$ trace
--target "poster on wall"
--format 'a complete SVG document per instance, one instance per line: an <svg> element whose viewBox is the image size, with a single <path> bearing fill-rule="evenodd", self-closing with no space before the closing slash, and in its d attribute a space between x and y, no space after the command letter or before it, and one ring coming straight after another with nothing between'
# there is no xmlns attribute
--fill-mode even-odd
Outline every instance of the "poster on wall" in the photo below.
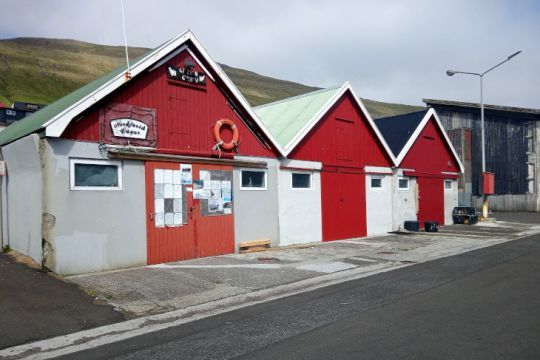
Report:
<svg viewBox="0 0 540 360"><path fill-rule="evenodd" d="M181 184L184 185L191 185L192 183L192 165L190 164L182 164L180 165L181 177Z"/></svg>
<svg viewBox="0 0 540 360"><path fill-rule="evenodd" d="M156 168L154 171L154 223L155 227L175 227L182 226L187 219L185 218L186 208L184 191L183 187L180 183L180 170L160 169Z"/></svg>
<svg viewBox="0 0 540 360"><path fill-rule="evenodd" d="M232 214L232 171L218 170L200 170L199 174L200 180L195 180L193 183L193 189L194 199L199 199L201 202L200 210L202 216L216 216Z"/></svg>

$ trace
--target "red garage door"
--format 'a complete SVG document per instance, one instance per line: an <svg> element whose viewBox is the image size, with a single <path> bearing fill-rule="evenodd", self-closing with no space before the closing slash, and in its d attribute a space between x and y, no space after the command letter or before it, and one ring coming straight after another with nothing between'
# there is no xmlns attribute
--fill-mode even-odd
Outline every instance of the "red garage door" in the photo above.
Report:
<svg viewBox="0 0 540 360"><path fill-rule="evenodd" d="M420 222L420 226L423 227L425 221L437 221L440 225L444 225L444 190L443 186L444 184L443 179L439 178L425 177L417 177L419 192L418 190L419 204L418 221Z"/></svg>
<svg viewBox="0 0 540 360"><path fill-rule="evenodd" d="M324 170L321 175L322 189L322 218L323 241L328 241L351 238L367 236L366 213L365 175L362 171L340 170L332 171Z"/></svg>

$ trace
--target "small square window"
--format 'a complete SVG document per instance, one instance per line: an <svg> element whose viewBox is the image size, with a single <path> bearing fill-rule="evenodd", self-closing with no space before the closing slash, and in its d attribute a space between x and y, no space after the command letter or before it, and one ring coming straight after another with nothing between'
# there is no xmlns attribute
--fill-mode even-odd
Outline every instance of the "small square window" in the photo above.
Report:
<svg viewBox="0 0 540 360"><path fill-rule="evenodd" d="M311 189L311 174L307 173L292 173L292 188L297 189Z"/></svg>
<svg viewBox="0 0 540 360"><path fill-rule="evenodd" d="M444 189L447 190L453 190L453 180L444 180Z"/></svg>
<svg viewBox="0 0 540 360"><path fill-rule="evenodd" d="M382 189L382 177L371 177L370 180L370 187L373 189Z"/></svg>
<svg viewBox="0 0 540 360"><path fill-rule="evenodd" d="M266 171L245 170L241 172L241 189L246 190L266 190L267 187L266 182Z"/></svg>
<svg viewBox="0 0 540 360"><path fill-rule="evenodd" d="M75 159L70 159L70 190L122 190L122 171L121 162L117 161L97 160Z"/></svg>
<svg viewBox="0 0 540 360"><path fill-rule="evenodd" d="M405 178L401 177L403 178L398 178L398 188L401 190L409 190L409 178Z"/></svg>

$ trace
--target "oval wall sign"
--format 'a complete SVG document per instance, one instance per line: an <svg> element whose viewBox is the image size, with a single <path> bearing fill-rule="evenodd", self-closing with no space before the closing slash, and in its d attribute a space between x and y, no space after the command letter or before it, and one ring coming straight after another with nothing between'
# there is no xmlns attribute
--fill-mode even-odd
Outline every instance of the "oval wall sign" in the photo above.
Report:
<svg viewBox="0 0 540 360"><path fill-rule="evenodd" d="M146 139L148 132L148 125L140 121L132 119L124 118L116 119L110 121L113 136L118 137L140 139Z"/></svg>

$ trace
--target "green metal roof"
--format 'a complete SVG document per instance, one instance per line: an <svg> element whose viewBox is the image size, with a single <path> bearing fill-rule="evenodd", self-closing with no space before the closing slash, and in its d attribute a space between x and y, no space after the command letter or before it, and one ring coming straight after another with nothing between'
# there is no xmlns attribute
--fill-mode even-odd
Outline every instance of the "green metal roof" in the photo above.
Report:
<svg viewBox="0 0 540 360"><path fill-rule="evenodd" d="M31 115L12 124L0 133L0 146L4 145L21 138L32 133L39 131L45 123L105 84L113 78L126 70L125 66L116 69L102 77L87 84L71 93L48 105Z"/></svg>
<svg viewBox="0 0 540 360"><path fill-rule="evenodd" d="M256 107L254 110L264 125L276 139L281 147L285 148L301 131L340 90L342 86L337 86L289 98L275 102Z"/></svg>

